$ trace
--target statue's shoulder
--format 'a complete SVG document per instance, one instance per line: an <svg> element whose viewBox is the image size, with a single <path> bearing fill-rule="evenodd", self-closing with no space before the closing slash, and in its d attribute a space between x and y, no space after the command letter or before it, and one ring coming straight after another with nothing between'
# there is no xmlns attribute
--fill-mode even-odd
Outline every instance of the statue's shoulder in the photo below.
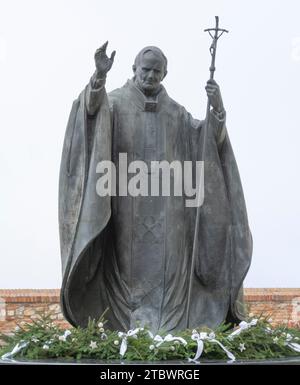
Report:
<svg viewBox="0 0 300 385"><path fill-rule="evenodd" d="M184 106L183 106L172 98L166 93L164 99L167 106L167 109L170 111L172 111L178 115L184 115L186 110L185 110Z"/></svg>
<svg viewBox="0 0 300 385"><path fill-rule="evenodd" d="M126 91L124 87L125 86L118 88L108 93L108 98L110 106L115 106L120 104L122 100L125 96L125 93Z"/></svg>
<svg viewBox="0 0 300 385"><path fill-rule="evenodd" d="M120 90L122 89L118 88L117 88L107 94L109 106L111 112L116 109L116 105L118 105L121 98L121 94Z"/></svg>
<svg viewBox="0 0 300 385"><path fill-rule="evenodd" d="M123 91L123 89L122 91L123 87L115 89L114 90L108 93L108 97L111 99L116 99L120 97L122 95Z"/></svg>
<svg viewBox="0 0 300 385"><path fill-rule="evenodd" d="M169 104L174 108L177 110L184 110L184 107L179 103L169 96Z"/></svg>

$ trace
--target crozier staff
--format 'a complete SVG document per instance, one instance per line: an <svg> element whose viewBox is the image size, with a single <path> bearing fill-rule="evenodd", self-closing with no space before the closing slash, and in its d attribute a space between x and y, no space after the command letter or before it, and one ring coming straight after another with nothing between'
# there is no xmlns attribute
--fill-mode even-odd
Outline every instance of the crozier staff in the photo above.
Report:
<svg viewBox="0 0 300 385"><path fill-rule="evenodd" d="M203 129L203 137L201 151L201 159L205 162L206 141L207 131L209 126L210 110L212 105L214 109L219 115L219 117L224 118L225 112L221 95L218 84L214 81L215 63L217 46L217 42L219 38L224 32L228 33L228 31L224 29L219 29L219 17L215 16L216 22L215 28L206 29L205 32L209 32L209 33L212 38L212 43L210 47L211 60L210 71L210 78L207 84L206 89L208 98L207 103L206 114L205 121ZM186 313L187 319L186 323L188 329L189 327L190 301L191 301L192 288L195 260L196 246L198 239L197 235L199 226L200 211L202 206L199 201L197 205L197 210L195 228L195 233L193 243L193 247L191 264L190 273L188 294L187 309ZM200 193L198 195L199 199L201 199ZM211 31L214 31L214 35L211 34ZM200 178L200 181L204 180L204 178ZM202 190L200 186L201 192Z"/></svg>

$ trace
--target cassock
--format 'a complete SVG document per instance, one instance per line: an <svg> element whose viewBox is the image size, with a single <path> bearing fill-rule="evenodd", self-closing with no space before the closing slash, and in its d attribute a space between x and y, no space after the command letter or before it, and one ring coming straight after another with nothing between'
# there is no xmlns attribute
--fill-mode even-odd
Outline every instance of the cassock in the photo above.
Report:
<svg viewBox="0 0 300 385"><path fill-rule="evenodd" d="M243 318L242 284L250 265L252 250L252 237L249 229L244 198L238 170L225 125L225 117L211 111L207 133L204 167L204 200L200 213L198 231L195 235L196 207L187 207L185 193L181 196L120 196L117 177L117 196L98 196L96 186L99 175L96 171L98 162L110 160L116 165L117 175L121 166L118 162L120 153L126 154L128 163L139 159L150 165L150 161L200 161L204 122L193 118L184 108L168 96L163 86L154 98L148 99L132 80L107 95L103 84L92 77L91 81L73 104L65 136L60 173L59 200L59 217L63 278L61 293L62 310L67 320L74 325L86 326L89 319L97 319L106 311L107 328L126 331L137 326L147 326L154 332L160 330L169 331L206 326L213 328L225 321L237 322ZM189 322L187 326L187 304L190 279L192 287ZM190 275L194 236L197 237L194 269ZM147 178L151 178L151 167ZM171 174L171 185L174 178Z"/></svg>

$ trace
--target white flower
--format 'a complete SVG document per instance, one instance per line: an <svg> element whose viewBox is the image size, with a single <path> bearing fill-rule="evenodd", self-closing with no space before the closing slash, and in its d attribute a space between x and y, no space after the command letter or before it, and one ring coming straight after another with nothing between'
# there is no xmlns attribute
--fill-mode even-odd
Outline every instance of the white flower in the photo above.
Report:
<svg viewBox="0 0 300 385"><path fill-rule="evenodd" d="M274 320L271 318L269 318L268 321L270 323Z"/></svg>
<svg viewBox="0 0 300 385"><path fill-rule="evenodd" d="M104 328L102 327L99 329L100 333L103 333L104 332Z"/></svg>
<svg viewBox="0 0 300 385"><path fill-rule="evenodd" d="M65 329L64 336L67 337L73 333L71 331L67 329L66 331Z"/></svg>
<svg viewBox="0 0 300 385"><path fill-rule="evenodd" d="M66 337L63 335L61 336L60 336L57 338L61 341L65 341L64 342L66 341Z"/></svg>
<svg viewBox="0 0 300 385"><path fill-rule="evenodd" d="M195 329L193 329L192 332L192 334L198 334L197 330Z"/></svg>
<svg viewBox="0 0 300 385"><path fill-rule="evenodd" d="M99 322L98 325L99 328L103 328L103 326L104 326L102 322Z"/></svg>
<svg viewBox="0 0 300 385"><path fill-rule="evenodd" d="M170 349L171 351L175 351L175 346L171 346Z"/></svg>
<svg viewBox="0 0 300 385"><path fill-rule="evenodd" d="M33 342L36 343L40 342L38 341L40 340L34 337L30 340Z"/></svg>
<svg viewBox="0 0 300 385"><path fill-rule="evenodd" d="M44 344L42 348L45 350L48 350L49 348L49 346L45 344Z"/></svg>
<svg viewBox="0 0 300 385"><path fill-rule="evenodd" d="M155 346L154 345L150 345L149 348L150 350L154 350Z"/></svg>
<svg viewBox="0 0 300 385"><path fill-rule="evenodd" d="M114 343L114 345L117 345L115 346L119 345L119 340L115 340Z"/></svg>
<svg viewBox="0 0 300 385"><path fill-rule="evenodd" d="M97 343L95 341L91 341L89 347L90 345L91 349L96 349L97 347Z"/></svg>
<svg viewBox="0 0 300 385"><path fill-rule="evenodd" d="M277 336L273 338L274 343L277 343L279 339Z"/></svg>
<svg viewBox="0 0 300 385"><path fill-rule="evenodd" d="M245 349L246 350L245 344L244 343L240 343L239 345L239 349L242 353Z"/></svg>

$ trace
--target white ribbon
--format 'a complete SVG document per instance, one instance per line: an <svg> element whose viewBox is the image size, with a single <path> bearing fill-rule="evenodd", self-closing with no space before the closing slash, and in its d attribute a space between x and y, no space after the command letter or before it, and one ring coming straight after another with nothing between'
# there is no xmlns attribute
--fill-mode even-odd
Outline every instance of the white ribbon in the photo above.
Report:
<svg viewBox="0 0 300 385"><path fill-rule="evenodd" d="M120 348L120 354L122 358L125 354L127 350L128 345L127 341L127 337L129 337L137 335L138 333L139 332L144 330L144 328L137 328L133 330L129 330L127 333L123 332L119 332L118 334L119 338L122 338L122 340ZM160 346L163 342L179 341L184 345L188 344L187 343L183 338L179 337L173 336L170 334L166 335L163 339L161 336L157 335L154 337L151 331L147 331L149 335L153 340L157 342L156 347Z"/></svg>
<svg viewBox="0 0 300 385"><path fill-rule="evenodd" d="M287 346L294 350L295 351L300 353L300 344L292 342L290 341L292 341L294 337L291 334L287 333L283 332L285 333L282 333L283 337L284 335L286 340L285 342L285 346Z"/></svg>
<svg viewBox="0 0 300 385"><path fill-rule="evenodd" d="M66 329L63 335L65 338L66 338L73 333L71 331L67 329L67 331Z"/></svg>
<svg viewBox="0 0 300 385"><path fill-rule="evenodd" d="M6 353L0 357L2 358L0 359L4 359L3 360L12 358L12 357L23 349L28 345L28 342L23 342L25 341L18 343L17 344L13 349L11 352Z"/></svg>
<svg viewBox="0 0 300 385"><path fill-rule="evenodd" d="M129 330L127 333L121 332L118 333L119 338L122 338L122 340L120 348L120 354L122 358L125 354L127 350L128 345L127 342L127 337L133 336L138 334L139 331L143 331L145 329L141 328L137 328L133 330Z"/></svg>
<svg viewBox="0 0 300 385"><path fill-rule="evenodd" d="M248 329L252 326L256 326L256 325L258 321L257 319L254 319L249 322L249 323L245 321L240 322L239 326L235 331L231 333L228 337L229 340L234 339L232 338L240 334L243 330L247 330Z"/></svg>
<svg viewBox="0 0 300 385"><path fill-rule="evenodd" d="M58 337L60 339L58 340L65 341L66 341L67 337L72 334L70 330L65 330L64 334L63 335Z"/></svg>
<svg viewBox="0 0 300 385"><path fill-rule="evenodd" d="M210 342L218 344L223 350L231 361L235 361L235 356L221 343L215 339L215 334L213 333L208 334L203 332L204 333L197 333L197 332L192 334L191 338L193 339L191 340L197 341L197 351L194 358L189 358L189 362L199 363L198 359L201 357L204 347L204 342L202 341L206 340Z"/></svg>
<svg viewBox="0 0 300 385"><path fill-rule="evenodd" d="M218 341L214 339L212 339L211 342L217 343L224 351L229 359L231 360L229 361L235 361L236 358L235 357L225 346Z"/></svg>
<svg viewBox="0 0 300 385"><path fill-rule="evenodd" d="M295 351L300 353L300 344L296 343L286 342L285 345L289 347Z"/></svg>
<svg viewBox="0 0 300 385"><path fill-rule="evenodd" d="M201 357L204 347L203 339L206 337L207 333L193 333L191 337L192 340L197 341L197 350L194 358L189 358L188 361L191 362L198 363L199 361L197 360Z"/></svg>
<svg viewBox="0 0 300 385"><path fill-rule="evenodd" d="M159 335L157 335L152 339L157 342L156 347L160 346L162 343L167 342L175 341L179 341L184 345L188 344L187 343L187 341L180 337L172 336L172 334L168 334L163 338Z"/></svg>
<svg viewBox="0 0 300 385"><path fill-rule="evenodd" d="M293 340L293 336L291 334L287 333L283 333L283 334L286 338L285 346L287 346L294 350L294 351L299 352L300 352L300 344L291 342Z"/></svg>

